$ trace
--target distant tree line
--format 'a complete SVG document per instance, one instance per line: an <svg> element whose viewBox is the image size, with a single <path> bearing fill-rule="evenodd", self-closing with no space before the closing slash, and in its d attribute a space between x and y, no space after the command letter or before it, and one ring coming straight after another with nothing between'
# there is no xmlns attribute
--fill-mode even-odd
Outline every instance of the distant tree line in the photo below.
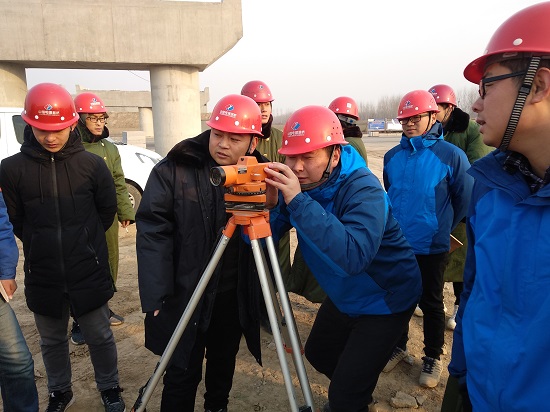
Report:
<svg viewBox="0 0 550 412"><path fill-rule="evenodd" d="M396 117L398 107L402 96L398 95L392 95L390 96L384 96L375 103L369 102L364 102L356 98L359 106L359 115L363 123L369 119L390 119ZM478 90L474 87L465 87L456 90L458 107L475 118L475 115L471 109L472 105L478 97ZM283 126L292 113L292 111L282 112L274 110L274 124Z"/></svg>

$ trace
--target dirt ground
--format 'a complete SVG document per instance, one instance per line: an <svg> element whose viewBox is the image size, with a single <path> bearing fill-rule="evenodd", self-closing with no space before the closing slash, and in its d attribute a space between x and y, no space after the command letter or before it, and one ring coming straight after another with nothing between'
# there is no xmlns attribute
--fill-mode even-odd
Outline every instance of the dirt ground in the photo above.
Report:
<svg viewBox="0 0 550 412"><path fill-rule="evenodd" d="M113 328L117 344L120 380L128 412L137 398L139 389L153 373L159 358L144 348L144 335L143 318L139 302L135 245L135 224L127 230L120 229L120 267L117 285L118 291L110 303L111 308L126 319L125 323ZM229 411L252 411L281 412L290 410L282 373L272 336L262 331L263 368L259 366L247 350L243 341L239 355L229 405ZM418 383L422 360L422 318L413 316L410 322L410 333L409 350L412 355L413 365L402 362L390 373L382 373L374 394L379 411L395 411L390 405L390 400L398 390L418 398L422 404L416 411L439 411L448 374L446 368L449 361L449 353L443 356L444 371L439 385L432 389L421 388ZM93 370L86 345L78 346L70 344L74 392L77 399L69 411L78 412L104 411L95 384ZM46 374L39 347L39 337L34 324L34 318L26 306L23 293L22 258L18 267L18 279L19 288L12 303L35 362L35 371L41 410L45 409L48 399ZM294 294L289 294L301 340L305 343L319 307ZM314 370L304 358L305 365L316 407L320 408L327 400L328 379ZM383 154L390 148L382 144L371 144L364 138L369 156L369 165L376 176L381 176ZM146 408L149 412L159 411L162 384L161 380ZM300 405L303 400L291 356L287 357ZM452 288L448 284L445 290L445 302L450 311L453 307ZM203 386L199 388L195 412L203 411L202 403ZM450 352L452 332L445 331L446 352ZM405 412L410 409L398 409Z"/></svg>

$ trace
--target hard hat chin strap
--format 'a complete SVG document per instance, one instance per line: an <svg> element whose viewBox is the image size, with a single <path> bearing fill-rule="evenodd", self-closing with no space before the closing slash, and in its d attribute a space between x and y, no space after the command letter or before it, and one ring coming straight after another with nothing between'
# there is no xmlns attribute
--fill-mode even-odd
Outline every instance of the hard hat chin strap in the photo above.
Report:
<svg viewBox="0 0 550 412"><path fill-rule="evenodd" d="M313 189L319 186L323 183L329 178L330 174L330 168L336 145L334 145L333 144L331 153L326 167L319 181L312 183L304 184L300 184L302 191L305 191Z"/></svg>
<svg viewBox="0 0 550 412"><path fill-rule="evenodd" d="M539 55L535 57L531 57L530 63L525 75L521 86L518 91L518 94L511 113L509 120L500 145L499 150L503 152L507 150L514 133L518 124L526 99L530 92L532 87L534 78L539 67L542 59Z"/></svg>

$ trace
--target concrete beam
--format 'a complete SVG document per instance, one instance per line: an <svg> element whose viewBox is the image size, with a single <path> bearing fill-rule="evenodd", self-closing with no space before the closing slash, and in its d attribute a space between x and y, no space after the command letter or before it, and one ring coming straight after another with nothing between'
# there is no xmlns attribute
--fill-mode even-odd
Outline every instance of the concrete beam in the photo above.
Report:
<svg viewBox="0 0 550 412"><path fill-rule="evenodd" d="M117 69L147 70L156 65L181 65L192 66L201 72L234 46L243 35L241 0L226 0L219 2L189 2L158 0L98 0L88 3L77 0L0 0L0 61L22 63L27 68Z"/></svg>

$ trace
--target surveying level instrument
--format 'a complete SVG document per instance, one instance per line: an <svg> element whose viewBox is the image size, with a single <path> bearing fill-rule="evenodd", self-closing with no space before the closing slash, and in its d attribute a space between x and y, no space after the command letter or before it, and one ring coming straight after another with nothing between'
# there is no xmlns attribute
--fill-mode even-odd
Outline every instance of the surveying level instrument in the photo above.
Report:
<svg viewBox="0 0 550 412"><path fill-rule="evenodd" d="M269 212L265 210L266 194L265 173L263 169L267 164L258 163L254 157L246 156L240 158L237 165L217 167L212 169L210 179L213 185L231 186L224 196L226 211L232 215L224 228L220 239L160 359L155 368L154 373L140 390L131 412L143 412L168 364L172 355L200 300L237 226L242 226L245 234L249 236L252 250L265 303L290 404L290 412L314 412L313 397L302 356L303 351L287 292L284 286L269 222ZM285 352L291 353L305 403L303 406L299 406L286 358ZM273 271L272 277L260 240L264 238ZM273 279L279 292L280 307L274 288Z"/></svg>

